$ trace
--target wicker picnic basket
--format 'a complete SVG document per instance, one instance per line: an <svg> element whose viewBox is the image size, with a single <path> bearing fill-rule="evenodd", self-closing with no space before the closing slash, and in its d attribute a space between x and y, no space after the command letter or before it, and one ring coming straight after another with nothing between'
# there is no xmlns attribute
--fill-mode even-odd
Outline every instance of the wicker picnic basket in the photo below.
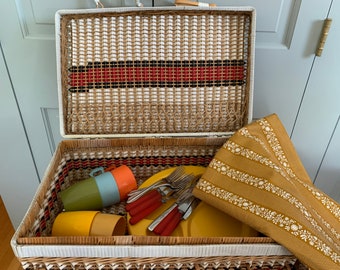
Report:
<svg viewBox="0 0 340 270"><path fill-rule="evenodd" d="M290 252L267 237L170 237L129 235L121 236L79 236L51 237L51 229L54 219L64 209L58 194L74 183L88 177L90 171L95 167L126 164L132 169L140 184L152 175L166 168L182 165L196 165L207 166L217 150L233 132L248 123L252 117L252 101L255 25L255 15L254 8L135 8L70 11L61 11L56 14L56 33L61 125L61 131L66 138L73 138L60 143L24 219L12 239L12 246L24 269L210 269L288 269L302 267ZM102 211L125 215L125 205L123 201Z"/></svg>

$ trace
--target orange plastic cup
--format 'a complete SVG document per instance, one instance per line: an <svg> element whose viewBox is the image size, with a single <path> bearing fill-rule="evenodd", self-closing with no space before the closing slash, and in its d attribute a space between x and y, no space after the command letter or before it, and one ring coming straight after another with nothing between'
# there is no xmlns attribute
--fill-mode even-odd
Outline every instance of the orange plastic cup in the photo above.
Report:
<svg viewBox="0 0 340 270"><path fill-rule="evenodd" d="M116 182L120 195L120 199L123 200L127 198L128 193L135 189L137 189L137 183L135 177L133 173L129 167L125 165L124 165L119 166L119 167L111 169L110 171Z"/></svg>

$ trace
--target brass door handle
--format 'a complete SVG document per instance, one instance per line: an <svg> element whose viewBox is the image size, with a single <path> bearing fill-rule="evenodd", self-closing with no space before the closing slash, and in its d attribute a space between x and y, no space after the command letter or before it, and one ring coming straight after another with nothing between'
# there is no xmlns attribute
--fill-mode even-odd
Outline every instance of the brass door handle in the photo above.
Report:
<svg viewBox="0 0 340 270"><path fill-rule="evenodd" d="M331 27L332 19L328 18L324 20L324 23L321 35L319 42L318 47L315 54L319 57L321 56L324 48L325 43L327 39L330 28Z"/></svg>

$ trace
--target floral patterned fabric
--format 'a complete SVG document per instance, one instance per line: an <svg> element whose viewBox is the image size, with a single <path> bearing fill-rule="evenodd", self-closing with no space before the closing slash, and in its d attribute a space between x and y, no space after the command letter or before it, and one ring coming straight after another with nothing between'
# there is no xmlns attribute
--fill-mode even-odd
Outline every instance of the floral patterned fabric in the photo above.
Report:
<svg viewBox="0 0 340 270"><path fill-rule="evenodd" d="M231 137L216 154L194 190L194 195L206 202L233 216L273 239L287 248L302 262L313 269L340 269L340 205L313 185L301 162L287 133L277 115L273 114L259 120L242 128Z"/></svg>

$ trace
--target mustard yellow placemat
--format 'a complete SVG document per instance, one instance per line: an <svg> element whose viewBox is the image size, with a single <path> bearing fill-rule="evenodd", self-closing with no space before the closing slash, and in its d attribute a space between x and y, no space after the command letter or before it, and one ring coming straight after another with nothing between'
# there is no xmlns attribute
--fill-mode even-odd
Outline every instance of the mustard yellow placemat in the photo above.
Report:
<svg viewBox="0 0 340 270"><path fill-rule="evenodd" d="M273 114L257 121L237 131L223 146L217 153L194 190L195 196L229 214L268 236L287 248L303 263L315 270L326 269L340 269L340 207L337 203L313 185L301 162L287 133L277 115Z"/></svg>

